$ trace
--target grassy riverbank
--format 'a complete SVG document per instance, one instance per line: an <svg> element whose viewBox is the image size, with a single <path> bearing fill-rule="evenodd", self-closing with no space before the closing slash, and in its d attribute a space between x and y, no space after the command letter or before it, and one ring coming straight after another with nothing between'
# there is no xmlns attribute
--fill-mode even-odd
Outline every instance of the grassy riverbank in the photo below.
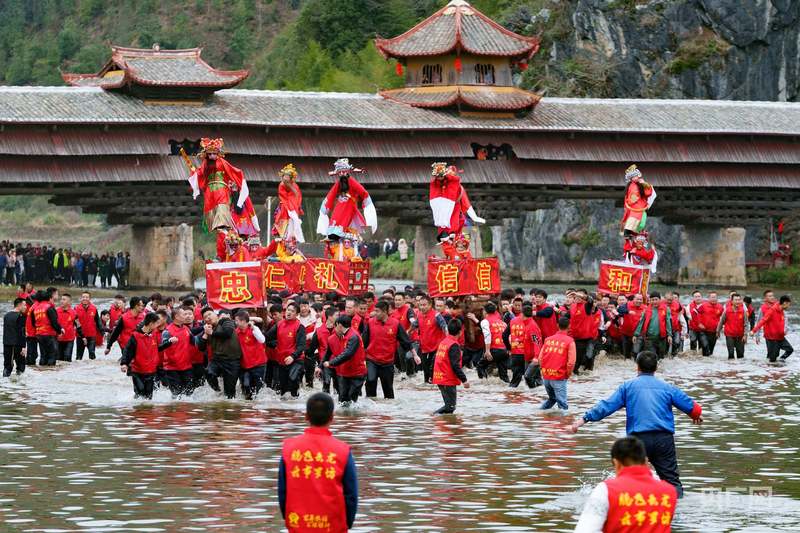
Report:
<svg viewBox="0 0 800 533"><path fill-rule="evenodd" d="M413 279L414 258L413 254L409 254L408 259L404 261L401 261L398 254L393 254L387 258L383 256L371 260L371 278L404 279Z"/></svg>

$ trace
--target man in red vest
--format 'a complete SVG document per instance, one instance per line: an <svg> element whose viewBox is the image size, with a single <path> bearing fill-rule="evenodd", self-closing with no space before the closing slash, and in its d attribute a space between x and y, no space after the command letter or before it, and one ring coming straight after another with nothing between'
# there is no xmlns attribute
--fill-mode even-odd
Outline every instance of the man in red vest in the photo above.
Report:
<svg viewBox="0 0 800 533"><path fill-rule="evenodd" d="M616 476L597 485L587 500L575 530L576 533L594 533L598 532L617 533L629 532L670 533L677 500L676 488L666 482L653 477L647 462L645 446L638 438L630 436L616 440L611 449L612 463L616 472Z"/></svg>
<svg viewBox="0 0 800 533"><path fill-rule="evenodd" d="M534 294L535 313L534 317L541 331L544 339L558 333L558 327L557 320L558 318L556 310L553 305L547 302L548 293L541 289L535 289Z"/></svg>
<svg viewBox="0 0 800 533"><path fill-rule="evenodd" d="M541 332L533 317L533 307L529 304L525 304L521 309L521 314L510 321L509 328L509 338L511 357L512 376L509 387L517 387L521 381L526 371L526 366L538 357L543 341ZM533 381L526 381L530 387Z"/></svg>
<svg viewBox="0 0 800 533"><path fill-rule="evenodd" d="M100 314L97 309L91 301L90 292L84 291L81 295L79 304L75 306L74 311L79 325L76 340L76 360L82 360L84 350L88 350L89 359L93 361L96 357L95 351L96 349L96 341L98 336L102 331L103 327L100 320Z"/></svg>
<svg viewBox="0 0 800 533"><path fill-rule="evenodd" d="M157 329L159 317L156 313L147 313L142 322L129 337L120 360L121 371L131 376L133 385L135 398L152 399L153 391L156 379L158 365L160 360L158 352L158 340L153 332Z"/></svg>
<svg viewBox="0 0 800 533"><path fill-rule="evenodd" d="M37 291L36 300L30 311L32 326L35 332L40 354L40 366L55 366L58 352L57 336L63 334L54 303L58 296L58 290L52 286L43 291Z"/></svg>
<svg viewBox="0 0 800 533"><path fill-rule="evenodd" d="M767 356L770 362L776 362L779 355L781 360L786 360L793 352L793 348L786 338L785 312L791 305L791 297L788 295L783 295L778 302L767 308L762 317L751 331L751 335L755 335L763 326L764 331L764 335L767 345ZM780 355L780 350L784 350L783 355ZM755 342L759 342L758 337Z"/></svg>
<svg viewBox="0 0 800 533"><path fill-rule="evenodd" d="M361 336L351 327L352 321L350 316L344 315L337 318L334 330L335 334L329 337L328 342L327 360L323 363L324 368L335 367L339 383L339 402L344 403L357 402L362 387L367 377L366 354Z"/></svg>
<svg viewBox="0 0 800 533"><path fill-rule="evenodd" d="M620 330L622 337L622 349L623 355L626 359L630 359L636 356L641 349L641 344L638 342L634 342L634 333L645 311L642 294L635 294L623 304L618 305L618 312L622 319Z"/></svg>
<svg viewBox="0 0 800 533"><path fill-rule="evenodd" d="M264 384L266 372L267 357L265 347L265 336L257 326L251 322L250 314L246 311L241 310L236 313L235 322L237 327L236 332L242 352L240 376L241 388L246 400L252 400L259 392Z"/></svg>
<svg viewBox="0 0 800 533"><path fill-rule="evenodd" d="M708 293L708 300L697 307L697 312L699 319L699 339L702 350L703 356L708 357L712 355L717 341L716 333L720 318L724 309L722 305L718 301L718 295L714 290Z"/></svg>
<svg viewBox="0 0 800 533"><path fill-rule="evenodd" d="M659 358L665 357L670 351L672 339L672 323L670 310L666 303L661 300L660 293L654 291L649 294L649 299L648 304L634 332L634 340L641 339L644 351L652 351L656 353Z"/></svg>
<svg viewBox="0 0 800 533"><path fill-rule="evenodd" d="M331 384L338 395L338 385L334 370L330 368L323 369L322 364L327 353L328 341L329 337L333 334L338 311L333 305L323 309L324 322L316 328L312 337L306 350L306 357L309 358L309 353L314 354L314 360L318 361L318 366L315 371L317 377L321 377L323 392L330 393Z"/></svg>
<svg viewBox="0 0 800 533"><path fill-rule="evenodd" d="M362 339L366 352L367 375L365 388L367 397L373 398L377 396L377 385L380 380L385 399L394 399L393 385L395 356L399 348L412 352L416 365L421 361L406 332L397 319L389 316L390 307L388 301L382 300L376 304L374 317L368 319L363 329Z"/></svg>
<svg viewBox="0 0 800 533"><path fill-rule="evenodd" d="M731 299L725 307L716 330L717 338L724 331L728 353L728 360L734 360L734 351L739 359L744 358L744 350L747 338L748 314L747 310L743 304L741 295L735 292L731 294Z"/></svg>
<svg viewBox="0 0 800 533"><path fill-rule="evenodd" d="M704 300L700 291L696 290L692 294L692 299L687 308L686 314L688 330L688 334L690 342L690 350L695 351L700 347L700 332L701 334L700 322L701 322L698 309Z"/></svg>
<svg viewBox="0 0 800 533"><path fill-rule="evenodd" d="M57 336L58 348L58 355L57 360L62 361L71 362L74 348L75 340L77 336L76 322L76 315L72 307L70 294L66 293L61 296L61 304L57 309L58 320L62 330L61 334Z"/></svg>
<svg viewBox="0 0 800 533"><path fill-rule="evenodd" d="M268 330L265 336L267 345L275 349L275 355L279 364L278 371L280 387L279 394L284 395L287 391L294 397L299 396L299 387L302 380L305 365L304 361L306 341L306 330L297 317L300 307L293 301L286 306L284 313L284 317Z"/></svg>
<svg viewBox="0 0 800 533"><path fill-rule="evenodd" d="M105 355L109 354L114 343L118 340L120 348L124 349L130 337L139 323L143 318L143 313L145 306L144 302L140 297L134 296L130 298L129 309L122 314L113 329L107 340Z"/></svg>
<svg viewBox="0 0 800 533"><path fill-rule="evenodd" d="M683 351L683 341L686 336L687 325L685 319L685 311L680 301L679 293L671 291L665 292L665 301L670 310L672 326L672 333L671 354L673 357Z"/></svg>
<svg viewBox="0 0 800 533"><path fill-rule="evenodd" d="M539 362L541 374L548 399L541 404L541 409L546 410L558 404L559 408L564 410L568 409L567 396L567 382L572 373L576 363L576 349L575 342L567 332L570 327L570 318L562 317L558 319L559 332L545 340L539 355Z"/></svg>
<svg viewBox="0 0 800 533"><path fill-rule="evenodd" d="M394 309L390 316L397 319L403 329L405 329L410 337L413 331L418 327L417 318L413 308L407 301L405 293L397 293L394 297ZM395 361L396 365L401 372L405 372L408 377L413 376L417 370L417 364L410 358L406 356L407 352L398 349Z"/></svg>
<svg viewBox="0 0 800 533"><path fill-rule="evenodd" d="M455 411L457 400L457 386L462 383L465 389L469 388L467 378L462 369L462 357L461 348L457 339L462 329L462 322L458 319L453 317L448 324L448 335L440 342L435 355L432 380L433 384L438 386L445 405L433 414L450 414Z"/></svg>
<svg viewBox="0 0 800 533"><path fill-rule="evenodd" d="M484 318L480 323L485 345L484 357L480 361L478 365L478 374L480 378L488 377L489 367L494 363L497 367L499 378L509 384L508 365L509 358L508 351L510 347L507 343L508 337L506 333L507 325L498 312L497 305L491 301L484 305Z"/></svg>
<svg viewBox="0 0 800 533"><path fill-rule="evenodd" d="M420 296L419 305L419 309L416 314L419 334L420 357L422 362L425 383L431 383L433 367L436 352L439 344L446 334L447 321L438 310L432 308L432 300L428 295L424 294Z"/></svg>
<svg viewBox="0 0 800 533"><path fill-rule="evenodd" d="M192 358L191 345L196 342L193 338L187 324L192 318L192 311L178 307L172 310L172 322L166 325L159 341L159 352L162 352L163 379L172 394L173 398L183 394L192 394Z"/></svg>
<svg viewBox="0 0 800 533"><path fill-rule="evenodd" d="M327 393L316 392L307 400L305 417L309 424L303 435L286 439L283 444L278 473L278 492L279 506L289 533L301 533L323 531L331 533L345 533L353 526L357 512L358 498L357 468L349 445L333 437L329 429L334 416L334 401Z"/></svg>

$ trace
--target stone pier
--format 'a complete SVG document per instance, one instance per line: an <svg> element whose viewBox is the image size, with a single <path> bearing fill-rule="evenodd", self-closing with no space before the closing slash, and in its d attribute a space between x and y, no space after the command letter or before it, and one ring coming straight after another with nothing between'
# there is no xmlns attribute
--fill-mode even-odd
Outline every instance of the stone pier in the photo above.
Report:
<svg viewBox="0 0 800 533"><path fill-rule="evenodd" d="M442 258L441 247L436 245L435 234L435 229L430 226L416 226L415 231L414 258L414 264L413 279L414 283L423 285L427 284L427 260L430 255L435 255Z"/></svg>
<svg viewBox="0 0 800 533"><path fill-rule="evenodd" d="M192 265L194 255L192 227L185 224L177 226L133 226L133 246L131 252L131 269L128 282L132 287L178 289L193 288Z"/></svg>
<svg viewBox="0 0 800 533"><path fill-rule="evenodd" d="M700 286L717 286L729 288L746 286L745 247L745 228L722 228L702 226L684 226L681 233L680 259L678 285L691 287Z"/></svg>

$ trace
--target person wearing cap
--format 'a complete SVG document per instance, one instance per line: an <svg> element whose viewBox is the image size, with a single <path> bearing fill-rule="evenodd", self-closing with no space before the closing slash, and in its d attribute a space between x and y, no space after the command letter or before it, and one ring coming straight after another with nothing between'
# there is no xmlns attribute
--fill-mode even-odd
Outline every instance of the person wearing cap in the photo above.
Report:
<svg viewBox="0 0 800 533"><path fill-rule="evenodd" d="M666 533L670 531L677 501L676 489L670 484L653 477L647 462L645 447L641 440L635 437L625 437L616 440L611 449L611 460L616 476L598 484L592 492L585 504L575 529L575 533L587 533L645 531L652 533Z"/></svg>
<svg viewBox="0 0 800 533"><path fill-rule="evenodd" d="M682 390L655 377L658 359L653 351L641 351L636 358L638 373L636 378L625 382L607 399L601 401L585 413L583 417L571 426L572 432L577 432L585 423L599 421L624 408L626 413L626 431L629 436L634 436L643 441L648 459L655 469L659 477L675 487L678 498L682 497L683 490L679 475L674 438L675 426L672 408L676 407L690 417L695 425L703 424L702 407Z"/></svg>
<svg viewBox="0 0 800 533"><path fill-rule="evenodd" d="M334 417L334 401L327 393L319 392L310 396L307 402L305 418L309 425L301 435L286 439L283 443L278 472L278 494L279 506L289 533L297 533L310 531L345 532L352 528L356 518L358 503L358 489L357 468L349 445L333 437L329 427Z"/></svg>

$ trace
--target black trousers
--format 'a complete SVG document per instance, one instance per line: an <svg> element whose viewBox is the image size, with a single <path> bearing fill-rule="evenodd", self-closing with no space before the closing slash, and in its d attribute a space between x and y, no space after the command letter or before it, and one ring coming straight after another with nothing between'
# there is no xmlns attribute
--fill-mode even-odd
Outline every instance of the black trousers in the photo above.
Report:
<svg viewBox="0 0 800 533"><path fill-rule="evenodd" d="M10 376L15 365L16 367L16 372L18 375L24 372L26 364L26 359L22 355L23 346L5 345L3 347L3 356L4 370L3 375L6 377Z"/></svg>
<svg viewBox="0 0 800 533"><path fill-rule="evenodd" d="M323 391L330 394L332 386L337 395L339 394L339 384L335 370L332 368L328 368L322 367L322 371Z"/></svg>
<svg viewBox="0 0 800 533"><path fill-rule="evenodd" d="M508 384L509 380L508 373L509 356L507 350L491 349L490 352L492 358L491 362L484 357L477 364L479 377L483 378L488 377L489 369L492 365L496 365L500 379Z"/></svg>
<svg viewBox="0 0 800 533"><path fill-rule="evenodd" d="M628 336L622 336L622 353L625 359L630 359L635 357L634 348L633 338Z"/></svg>
<svg viewBox="0 0 800 533"><path fill-rule="evenodd" d="M544 384L541 375L541 367L537 364L529 363L525 371L524 378L527 386L531 389Z"/></svg>
<svg viewBox="0 0 800 533"><path fill-rule="evenodd" d="M318 363L316 356L312 357L306 356L304 359L304 370L305 382L307 387L312 388L314 383L314 377L315 369Z"/></svg>
<svg viewBox="0 0 800 533"><path fill-rule="evenodd" d="M518 354L512 354L510 358L512 373L510 384L511 387L517 387L522 380L525 372L525 364L524 355Z"/></svg>
<svg viewBox="0 0 800 533"><path fill-rule="evenodd" d="M644 344L644 350L649 351L656 353L658 359L664 358L668 353L668 348L667 337L655 339L645 339Z"/></svg>
<svg viewBox="0 0 800 533"><path fill-rule="evenodd" d="M206 365L197 363L199 364L193 364L192 369L192 380L191 384L192 390L202 387L206 380L205 376L206 374Z"/></svg>
<svg viewBox="0 0 800 533"><path fill-rule="evenodd" d="M64 361L71 362L74 346L75 341L73 340L71 341L58 341L58 355L57 359L60 361Z"/></svg>
<svg viewBox="0 0 800 533"><path fill-rule="evenodd" d="M699 341L702 351L703 356L707 357L712 355L717 341L717 337L714 333L704 332L699 332Z"/></svg>
<svg viewBox="0 0 800 533"><path fill-rule="evenodd" d="M184 370L163 370L163 380L173 396L186 395L190 395L193 391L193 369L188 369Z"/></svg>
<svg viewBox="0 0 800 533"><path fill-rule="evenodd" d="M595 339L575 339L576 351L576 360L573 373L578 374L578 370L581 366L586 370L593 370L595 356L594 351Z"/></svg>
<svg viewBox="0 0 800 533"><path fill-rule="evenodd" d="M58 344L55 336L45 336L37 335L37 339L40 355L40 365L45 366L53 366L56 364L56 360L58 353Z"/></svg>
<svg viewBox="0 0 800 533"><path fill-rule="evenodd" d="M728 353L728 359L734 359L734 351L737 358L744 358L744 353L745 345L743 337L726 337L726 345Z"/></svg>
<svg viewBox="0 0 800 533"><path fill-rule="evenodd" d="M156 373L145 374L130 372L129 375L131 376L134 390L135 397L138 398L152 399L156 377Z"/></svg>
<svg viewBox="0 0 800 533"><path fill-rule="evenodd" d="M242 391L244 396L247 400L251 400L254 396L258 394L263 387L266 373L266 364L246 369L242 369L240 378Z"/></svg>
<svg viewBox="0 0 800 533"><path fill-rule="evenodd" d="M436 352L427 352L425 353L421 353L420 356L422 363L425 383L432 383L433 368L435 360L435 356Z"/></svg>
<svg viewBox="0 0 800 533"><path fill-rule="evenodd" d="M648 460L653 466L660 479L667 482L675 487L679 498L683 497L683 489L679 477L679 471L677 461L677 455L674 440L674 435L666 431L651 431L647 432L635 433L631 435L638 438L644 443Z"/></svg>
<svg viewBox="0 0 800 533"><path fill-rule="evenodd" d="M370 360L366 360L367 370L367 375L365 389L366 393L366 397L377 397L377 385L380 380L384 398L389 399L394 399L393 379L394 377L394 366L392 363L384 364L380 364Z"/></svg>
<svg viewBox="0 0 800 533"><path fill-rule="evenodd" d="M237 383L239 378L240 366L239 360L217 359L211 359L206 371L206 378L211 388L216 391L220 390L218 379L221 375L223 379L223 384L224 392L227 398L231 399L235 397Z"/></svg>
<svg viewBox="0 0 800 533"><path fill-rule="evenodd" d="M776 362L782 349L784 353L781 357L781 359L786 359L794 352L792 345L785 339L778 341L766 340L767 352L767 356L770 362Z"/></svg>
<svg viewBox="0 0 800 533"><path fill-rule="evenodd" d="M464 348L462 358L462 366L466 368L477 368L480 361L483 357L484 353L484 350L476 350L472 349Z"/></svg>
<svg viewBox="0 0 800 533"><path fill-rule="evenodd" d="M294 397L299 396L299 387L302 380L304 368L304 360L299 361L295 360L291 365L279 365L278 372L279 387L278 391L281 396L287 392L288 392Z"/></svg>
<svg viewBox="0 0 800 533"><path fill-rule="evenodd" d="M37 361L38 357L38 341L36 337L26 337L26 342L27 352L26 361L27 365L35 365Z"/></svg>
<svg viewBox="0 0 800 533"><path fill-rule="evenodd" d="M437 385L443 398L444 406L435 412L437 414L449 414L455 412L457 401L457 386L447 385Z"/></svg>
<svg viewBox="0 0 800 533"><path fill-rule="evenodd" d="M339 400L341 403L352 402L357 402L358 398L361 394L362 387L365 382L366 376L348 377L338 376L339 386Z"/></svg>
<svg viewBox="0 0 800 533"><path fill-rule="evenodd" d="M84 338L78 336L75 341L76 349L75 356L76 360L82 360L83 356L84 350L88 350L88 356L90 360L94 360L96 357L95 351L96 349L96 337L88 337L88 341L84 342Z"/></svg>

